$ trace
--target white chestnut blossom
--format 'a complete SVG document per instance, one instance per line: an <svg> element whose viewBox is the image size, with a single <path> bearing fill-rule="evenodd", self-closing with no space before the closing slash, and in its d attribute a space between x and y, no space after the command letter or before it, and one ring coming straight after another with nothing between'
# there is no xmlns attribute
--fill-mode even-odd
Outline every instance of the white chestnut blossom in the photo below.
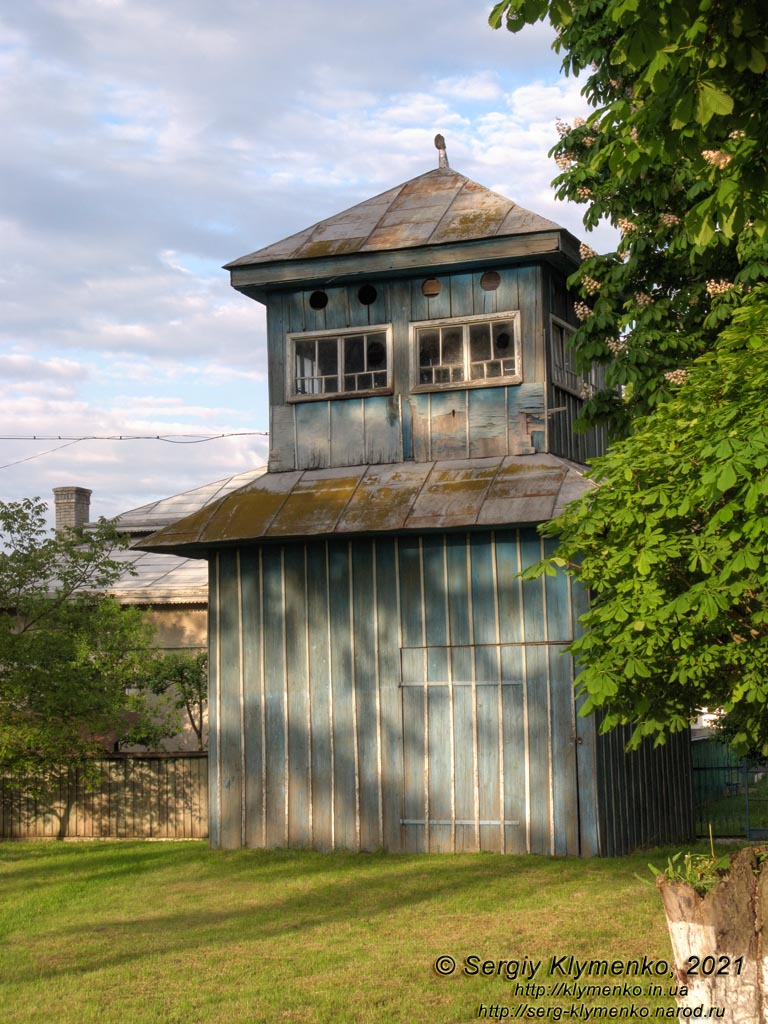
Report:
<svg viewBox="0 0 768 1024"><path fill-rule="evenodd" d="M598 293L602 286L601 282L589 276L583 276L580 282L582 287L588 295L593 295Z"/></svg>
<svg viewBox="0 0 768 1024"><path fill-rule="evenodd" d="M711 280L707 281L706 289L711 298L719 294L723 294L731 290L734 286L733 282L722 280Z"/></svg>
<svg viewBox="0 0 768 1024"><path fill-rule="evenodd" d="M582 322L586 321L592 314L592 308L585 302L578 301L574 303L573 308L578 319Z"/></svg>
<svg viewBox="0 0 768 1024"><path fill-rule="evenodd" d="M728 165L733 158L731 154L718 150L704 150L701 155L706 162L720 169L722 169Z"/></svg>
<svg viewBox="0 0 768 1024"><path fill-rule="evenodd" d="M688 371L685 369L678 369L666 372L664 375L665 378L670 384L679 386L684 384L688 376Z"/></svg>

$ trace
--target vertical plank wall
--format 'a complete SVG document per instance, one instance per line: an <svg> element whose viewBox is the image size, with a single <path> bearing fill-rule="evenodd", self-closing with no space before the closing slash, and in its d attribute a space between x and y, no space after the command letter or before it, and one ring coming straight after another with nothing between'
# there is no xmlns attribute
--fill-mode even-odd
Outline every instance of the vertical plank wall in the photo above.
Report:
<svg viewBox="0 0 768 1024"><path fill-rule="evenodd" d="M596 854L598 799L588 796L595 777L594 727L575 716L571 662L562 649L571 636L574 602L566 576L523 583L516 573L542 555L542 542L533 529L304 542L220 551L211 558L211 840L215 845L440 851L485 850L515 853Z"/></svg>

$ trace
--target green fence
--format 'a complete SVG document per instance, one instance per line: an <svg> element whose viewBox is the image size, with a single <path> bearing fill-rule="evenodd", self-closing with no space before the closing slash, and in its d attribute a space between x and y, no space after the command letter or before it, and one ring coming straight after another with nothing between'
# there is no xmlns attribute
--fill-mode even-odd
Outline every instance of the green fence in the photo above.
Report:
<svg viewBox="0 0 768 1024"><path fill-rule="evenodd" d="M713 836L721 837L742 837L757 839L768 837L768 766L753 764L736 756L728 745L715 739L697 740L692 745L692 760L697 836L707 836L711 824Z"/></svg>

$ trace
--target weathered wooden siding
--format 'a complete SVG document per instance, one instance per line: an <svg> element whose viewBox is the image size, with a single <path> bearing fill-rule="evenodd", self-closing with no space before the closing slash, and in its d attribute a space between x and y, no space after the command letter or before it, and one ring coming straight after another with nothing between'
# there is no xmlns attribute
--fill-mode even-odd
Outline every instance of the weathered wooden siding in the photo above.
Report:
<svg viewBox="0 0 768 1024"><path fill-rule="evenodd" d="M542 313L542 267L532 265L499 269L500 287L488 292L480 286L481 271L439 275L440 294L427 298L420 289L427 274L408 280L376 281L377 301L367 307L356 298L360 284L326 289L329 304L318 312L309 306L310 291L272 294L268 307L268 331L271 429L270 471L278 471L451 458L465 458L544 451L545 437L544 384L544 331ZM444 317L461 317L519 310L523 384L411 394L412 357L409 326L414 322ZM392 395L287 403L285 354L287 333L365 326L391 322L393 333Z"/></svg>
<svg viewBox="0 0 768 1024"><path fill-rule="evenodd" d="M596 801L587 800L580 815L579 776L587 789L595 771L593 725L575 717L570 658L562 651L571 634L575 606L566 576L524 583L515 574L543 554L542 542L533 530L498 531L256 546L217 553L211 560L211 720L217 754L211 757L211 838L215 846L278 846L425 851L482 849L516 853L585 854L597 853Z"/></svg>
<svg viewBox="0 0 768 1024"><path fill-rule="evenodd" d="M548 450L552 453L585 465L590 459L604 454L607 443L607 433L604 427L594 427L584 432L578 431L574 426L583 406L583 400L550 382L548 406L553 410L549 424L549 441Z"/></svg>
<svg viewBox="0 0 768 1024"><path fill-rule="evenodd" d="M208 775L206 755L124 755L105 758L100 764L101 780L94 789L87 788L76 771L55 785L47 796L35 799L19 794L0 783L0 839L124 838L205 838L208 834Z"/></svg>

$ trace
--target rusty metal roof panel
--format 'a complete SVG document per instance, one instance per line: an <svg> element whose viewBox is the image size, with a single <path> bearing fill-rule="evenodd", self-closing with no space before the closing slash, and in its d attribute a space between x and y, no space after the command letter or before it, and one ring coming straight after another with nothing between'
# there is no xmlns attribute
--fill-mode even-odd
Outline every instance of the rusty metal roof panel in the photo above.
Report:
<svg viewBox="0 0 768 1024"><path fill-rule="evenodd" d="M368 466L267 474L182 521L163 529L140 544L144 550L179 552L203 557L206 548L243 541L338 536L481 526L500 526L545 521L562 507L565 492L571 499L593 485L583 477L583 468L549 454Z"/></svg>
<svg viewBox="0 0 768 1024"><path fill-rule="evenodd" d="M407 218L397 223L380 224L361 248L363 252L400 249L414 247L424 244L424 234L430 235L435 220L430 220L425 231L425 224L414 219Z"/></svg>
<svg viewBox="0 0 768 1024"><path fill-rule="evenodd" d="M515 235L554 230L558 231L562 229L558 224L513 203L497 232L498 235Z"/></svg>
<svg viewBox="0 0 768 1024"><path fill-rule="evenodd" d="M367 237L369 233L391 206L391 200L386 202L372 201L368 204L352 208L315 225L308 234L308 239L315 240L328 238Z"/></svg>
<svg viewBox="0 0 768 1024"><path fill-rule="evenodd" d="M490 237L500 233L500 229L510 211L515 208L515 204L504 196L484 188L473 181L467 180L465 185L436 229L431 238L432 243L440 243L465 240L469 238Z"/></svg>
<svg viewBox="0 0 768 1024"><path fill-rule="evenodd" d="M587 490L597 486L594 481L585 479L584 474L585 466L562 459L561 460L567 470L562 486L558 492L552 512L552 519L560 516L567 504L577 499Z"/></svg>
<svg viewBox="0 0 768 1024"><path fill-rule="evenodd" d="M471 460L448 460L432 464L432 471L415 501L407 521L407 529L430 529L473 524L477 521L490 486L499 469L501 460L497 458Z"/></svg>
<svg viewBox="0 0 768 1024"><path fill-rule="evenodd" d="M303 249L302 258L309 259L340 255L357 252L364 240L364 236L349 238L312 238Z"/></svg>
<svg viewBox="0 0 768 1024"><path fill-rule="evenodd" d="M433 463L406 463L391 465L376 465L368 467L337 526L340 532L396 531L404 529L410 512L433 467Z"/></svg>
<svg viewBox="0 0 768 1024"><path fill-rule="evenodd" d="M266 532L268 536L291 536L320 535L333 533L356 490L367 467L340 468L306 472L296 484L275 519Z"/></svg>
<svg viewBox="0 0 768 1024"><path fill-rule="evenodd" d="M456 192L470 179L450 167L437 168L409 180L401 186L400 194L404 196L421 193L434 194L442 192Z"/></svg>
<svg viewBox="0 0 768 1024"><path fill-rule="evenodd" d="M196 545L213 535L219 536L222 540L240 538L248 535L259 536L264 534L302 474L296 471L278 474L265 473L250 484L203 507L193 514L165 527L152 537L162 536L166 542L162 550L173 550L178 546ZM146 550L159 550L156 545L142 543L133 545ZM257 500L253 499L253 486L260 482Z"/></svg>
<svg viewBox="0 0 768 1024"><path fill-rule="evenodd" d="M209 509L203 509L201 514L176 524L170 530L184 530L188 523L190 534L197 530L200 543L212 536L218 536L222 541L239 539L249 536L265 536L285 505L302 476L300 470L283 473L269 473L217 503Z"/></svg>
<svg viewBox="0 0 768 1024"><path fill-rule="evenodd" d="M497 522L500 516L513 515L516 522L532 522L545 521L552 518L555 500L566 476L567 470L559 465L542 465L538 460L534 461L524 456L506 460L494 480L483 508L478 519L478 523L491 525Z"/></svg>

